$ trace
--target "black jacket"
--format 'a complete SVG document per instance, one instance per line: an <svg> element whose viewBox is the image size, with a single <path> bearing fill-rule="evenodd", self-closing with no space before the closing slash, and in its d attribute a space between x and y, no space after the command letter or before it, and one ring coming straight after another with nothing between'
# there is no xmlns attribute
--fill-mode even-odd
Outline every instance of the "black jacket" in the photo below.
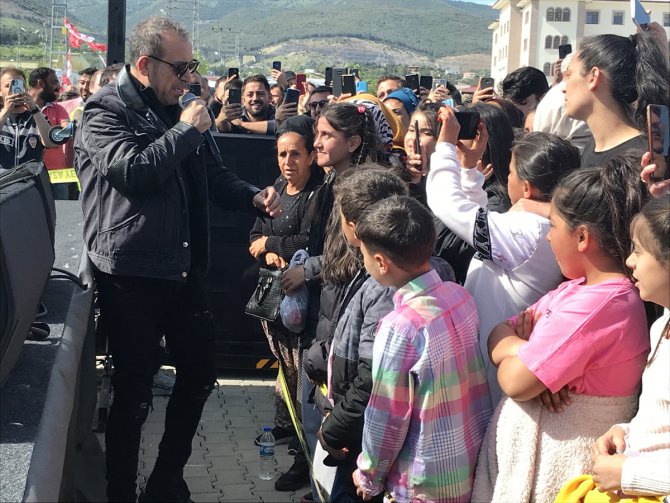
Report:
<svg viewBox="0 0 670 503"><path fill-rule="evenodd" d="M203 137L194 126L180 122L168 127L165 110L155 105L149 106L147 93L126 67L119 74L115 85L104 87L87 101L75 139L75 166L82 188L81 196L84 215L84 235L90 258L97 269L110 274L137 276L183 281L193 272L205 275L209 265L209 198L224 208L254 210L252 200L258 189L242 181L232 172L217 163L203 144ZM192 231L199 239L192 244Z"/></svg>

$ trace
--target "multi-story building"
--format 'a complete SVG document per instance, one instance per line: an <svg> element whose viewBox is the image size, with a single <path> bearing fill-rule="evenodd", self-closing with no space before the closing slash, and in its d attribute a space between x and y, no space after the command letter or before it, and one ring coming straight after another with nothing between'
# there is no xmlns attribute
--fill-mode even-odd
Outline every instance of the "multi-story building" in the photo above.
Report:
<svg viewBox="0 0 670 503"><path fill-rule="evenodd" d="M571 44L575 51L582 38L607 33L627 36L635 32L636 28L630 15L630 0L496 0L492 7L500 12L499 19L489 26L493 37L491 64L491 75L498 83L510 72L522 66L531 66L541 69L549 77L551 73L551 66L558 58L558 45ZM666 0L645 0L642 5L651 12L651 20L657 22L670 34L670 3Z"/></svg>

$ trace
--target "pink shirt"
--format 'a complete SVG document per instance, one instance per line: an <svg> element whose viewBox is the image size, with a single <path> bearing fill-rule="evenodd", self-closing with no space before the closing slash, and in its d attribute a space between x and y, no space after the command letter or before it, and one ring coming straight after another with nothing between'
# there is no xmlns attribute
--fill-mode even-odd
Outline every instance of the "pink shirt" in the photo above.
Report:
<svg viewBox="0 0 670 503"><path fill-rule="evenodd" d="M527 368L554 393L567 384L573 393L595 396L627 396L637 392L649 349L645 310L637 290L628 279L612 279L596 285L584 286L583 278L563 283L556 289L543 296L533 307L534 311L542 313L532 332L529 342L520 348L518 355Z"/></svg>

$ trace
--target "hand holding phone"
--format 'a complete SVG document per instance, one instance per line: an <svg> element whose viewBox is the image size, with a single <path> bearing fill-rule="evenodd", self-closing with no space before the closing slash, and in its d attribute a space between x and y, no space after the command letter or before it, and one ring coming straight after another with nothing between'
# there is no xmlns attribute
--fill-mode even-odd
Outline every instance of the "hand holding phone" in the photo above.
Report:
<svg viewBox="0 0 670 503"><path fill-rule="evenodd" d="M566 56L572 52L572 45L570 44L563 44L558 47L559 55L559 59L563 60Z"/></svg>
<svg viewBox="0 0 670 503"><path fill-rule="evenodd" d="M238 77L239 79L239 68L232 67L228 69L228 77L230 78L234 76Z"/></svg>
<svg viewBox="0 0 670 503"><path fill-rule="evenodd" d="M656 165L656 168L651 176L651 180L655 182L662 181L670 178L670 170L668 164L668 157L670 149L670 120L668 107L664 105L651 104L647 106L647 127L648 149L651 154L651 163Z"/></svg>
<svg viewBox="0 0 670 503"><path fill-rule="evenodd" d="M409 74L405 76L406 85L411 89L416 92L419 92L420 88L420 83L419 74L413 73L415 74Z"/></svg>
<svg viewBox="0 0 670 503"><path fill-rule="evenodd" d="M306 91L306 86L305 88L306 80L306 74L302 73L298 73L297 75L296 73L296 88L302 96L303 95L304 95Z"/></svg>
<svg viewBox="0 0 670 503"><path fill-rule="evenodd" d="M282 69L282 65L281 61L273 61L272 65L272 69L276 70L281 72Z"/></svg>
<svg viewBox="0 0 670 503"><path fill-rule="evenodd" d="M414 126L414 130L415 136L413 144L413 149L415 154L421 155L420 131L418 120L415 120Z"/></svg>
<svg viewBox="0 0 670 503"><path fill-rule="evenodd" d="M342 94L348 94L352 95L352 96L356 94L356 89L355 74L345 74L341 76L342 80Z"/></svg>
<svg viewBox="0 0 670 503"><path fill-rule="evenodd" d="M490 77L482 77L480 80L479 87L480 89L484 89L493 88L495 83L494 78Z"/></svg>
<svg viewBox="0 0 670 503"><path fill-rule="evenodd" d="M630 0L630 11L632 15L632 19L635 25L641 30L646 30L651 21L650 16L644 8L639 0Z"/></svg>
<svg viewBox="0 0 670 503"><path fill-rule="evenodd" d="M284 99L284 103L298 103L300 96L300 92L298 89L288 88L285 93Z"/></svg>

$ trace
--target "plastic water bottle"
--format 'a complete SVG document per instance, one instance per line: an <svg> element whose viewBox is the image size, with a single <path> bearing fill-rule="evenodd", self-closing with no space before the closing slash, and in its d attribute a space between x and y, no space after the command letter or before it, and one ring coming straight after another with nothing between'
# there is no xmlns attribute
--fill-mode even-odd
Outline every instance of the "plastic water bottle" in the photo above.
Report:
<svg viewBox="0 0 670 503"><path fill-rule="evenodd" d="M275 439L272 433L272 427L263 427L263 433L260 440L260 461L259 478L262 480L272 480L274 477L274 467L275 463L274 461Z"/></svg>

